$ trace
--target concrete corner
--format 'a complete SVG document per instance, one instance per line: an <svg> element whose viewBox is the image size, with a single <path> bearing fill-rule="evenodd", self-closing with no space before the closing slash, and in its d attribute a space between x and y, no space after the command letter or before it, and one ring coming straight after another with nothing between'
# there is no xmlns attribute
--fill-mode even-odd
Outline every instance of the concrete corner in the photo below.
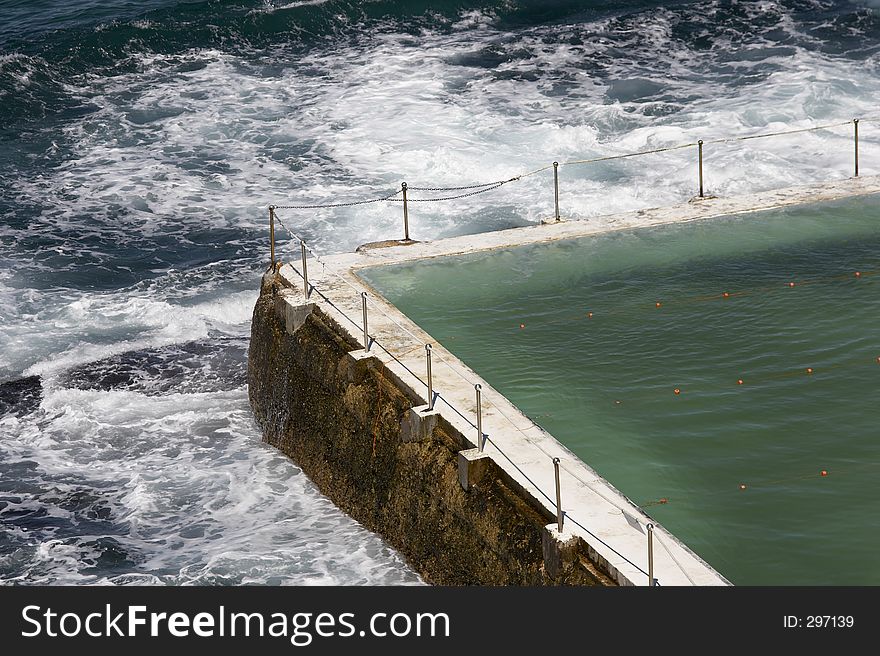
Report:
<svg viewBox="0 0 880 656"><path fill-rule="evenodd" d="M545 570L550 578L557 579L569 565L573 564L577 560L578 542L578 537L567 529L560 533L557 524L553 523L545 526L542 532L542 545Z"/></svg>
<svg viewBox="0 0 880 656"><path fill-rule="evenodd" d="M431 410L428 405L424 405L411 408L405 415L401 422L401 428L400 433L402 442L412 442L421 441L430 438L437 424L439 413L437 410Z"/></svg>
<svg viewBox="0 0 880 656"><path fill-rule="evenodd" d="M298 329L302 326L310 315L315 311L316 307L315 303L305 303L299 304L299 299L294 299L293 295L286 290L282 290L277 296L275 300L275 310L277 315L284 324L286 332L291 335L295 334Z"/></svg>
<svg viewBox="0 0 880 656"><path fill-rule="evenodd" d="M371 359L378 361L374 351L367 351L363 349L351 351L347 354L357 361L365 361Z"/></svg>
<svg viewBox="0 0 880 656"><path fill-rule="evenodd" d="M350 383L358 384L364 380L368 373L381 367L381 361L371 352L361 349L348 352L345 357L341 359L339 367L343 369L342 373L345 380Z"/></svg>
<svg viewBox="0 0 880 656"><path fill-rule="evenodd" d="M472 448L474 449L463 450L458 452L458 468L459 482L463 490L468 491L472 485L478 484L488 471L491 460L487 453L478 451L480 449Z"/></svg>

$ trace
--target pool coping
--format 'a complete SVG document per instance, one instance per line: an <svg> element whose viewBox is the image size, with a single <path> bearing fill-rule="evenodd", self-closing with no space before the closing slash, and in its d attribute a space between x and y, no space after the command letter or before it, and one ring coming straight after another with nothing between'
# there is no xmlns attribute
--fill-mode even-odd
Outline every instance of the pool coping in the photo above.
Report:
<svg viewBox="0 0 880 656"><path fill-rule="evenodd" d="M654 576L661 585L731 585L729 581L541 427L524 415L518 408L386 299L357 273L362 269L572 239L609 232L686 222L880 193L880 176L869 176L727 198L696 199L677 206L646 209L583 220L563 221L486 233L380 248L362 248L355 252L324 257L309 266L309 283L320 294L312 293L308 302L316 303L362 344L364 335L358 328L362 311L361 291L369 293L369 336L388 352L374 347L373 354L400 379L424 396L426 368L424 344L433 344L433 387L440 395L435 409L476 446L476 430L468 417L476 416L475 383L482 386L483 402L482 420L488 456L552 515L556 515L553 458L561 459L561 501L566 513L566 531L581 537L606 563L618 582L625 585L647 585L647 524L654 524ZM279 272L287 285L305 296L297 263L283 265Z"/></svg>

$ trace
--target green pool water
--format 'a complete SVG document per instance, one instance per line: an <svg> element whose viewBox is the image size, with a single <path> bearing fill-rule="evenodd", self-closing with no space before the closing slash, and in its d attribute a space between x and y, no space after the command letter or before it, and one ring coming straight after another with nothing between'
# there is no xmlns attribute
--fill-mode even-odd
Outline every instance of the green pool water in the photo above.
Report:
<svg viewBox="0 0 880 656"><path fill-rule="evenodd" d="M364 278L525 412L736 584L880 584L880 519L876 510L880 497L880 219L880 197L866 198L662 227L367 270Z"/></svg>

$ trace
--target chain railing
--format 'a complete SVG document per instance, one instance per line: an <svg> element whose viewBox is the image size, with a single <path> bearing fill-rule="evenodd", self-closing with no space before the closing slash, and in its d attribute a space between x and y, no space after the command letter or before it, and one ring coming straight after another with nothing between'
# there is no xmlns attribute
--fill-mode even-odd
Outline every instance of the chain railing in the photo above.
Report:
<svg viewBox="0 0 880 656"><path fill-rule="evenodd" d="M409 224L409 203L431 203L457 200L495 191L504 186L552 169L554 193L554 221L561 221L559 167L580 166L644 156L692 148L696 148L697 180L697 199L703 199L707 197L704 181L704 146L727 144L838 128L848 125L853 125L853 177L859 177L860 166L859 157L859 124L867 122L880 122L878 118L854 118L844 121L794 129L689 142L634 152L559 162L555 161L548 165L501 180L452 186L410 186L405 182L401 183L400 189L377 197L343 202L301 204L297 205L277 205L270 208L270 235L274 251L274 233L271 226L272 209L310 210L349 207L388 202L400 203L403 207L403 220L404 234L402 242L411 243ZM425 198L412 198L412 192L464 192Z"/></svg>
<svg viewBox="0 0 880 656"><path fill-rule="evenodd" d="M775 137L853 125L854 178L859 176L859 118L848 121L784 131L692 142L637 152L558 162L502 180L456 186L409 186L404 182L399 190L376 198L327 204L269 205L270 258L273 271L278 263L275 250L275 222L279 223L300 246L300 270L290 266L302 279L305 300L315 291L361 333L365 352L374 347L379 348L427 390L427 406L433 411L437 402L441 402L476 431L476 448L482 452L487 442L556 510L558 531L562 532L566 518L646 577L648 586L660 585L654 575L654 541L658 542L675 565L693 585L693 578L667 545L661 540L653 523L634 520L647 536L647 556L645 569L593 532L583 523L562 508L560 479L560 470L564 472L622 514L631 509L606 496L595 486L602 479L587 480L553 454L547 452L540 443L528 440L549 457L554 468L555 498L543 490L482 428L483 405L487 402L494 408L504 421L527 439L526 431L538 427L532 422L524 429L502 409L502 403L484 398L485 393L480 383L474 383L469 373L440 355L435 349L384 311L380 303L366 292L354 285L331 266L302 239L282 222L277 213L279 209L302 210L348 207L385 202L397 202L403 205L404 238L401 243L410 243L408 203L441 202L465 198L497 190L510 183L553 169L555 221L561 221L559 185L559 167L585 165L691 148L697 148L698 199L706 198L703 173L704 146ZM425 349L427 381L423 379L400 359L406 355L396 354L369 332L368 306L372 306L401 333ZM324 274L330 273L356 293L360 299L361 313L360 321L352 318L308 280L308 255L321 265ZM474 390L476 398L476 411L473 420L434 387L432 363L434 357ZM465 192L431 198L410 198L410 192ZM880 119L860 119L875 122Z"/></svg>

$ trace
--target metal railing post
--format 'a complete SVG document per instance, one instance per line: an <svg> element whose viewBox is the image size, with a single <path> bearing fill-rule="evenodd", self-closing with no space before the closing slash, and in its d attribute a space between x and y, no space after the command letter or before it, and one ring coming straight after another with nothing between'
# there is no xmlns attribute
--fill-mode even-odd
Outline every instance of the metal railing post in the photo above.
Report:
<svg viewBox="0 0 880 656"><path fill-rule="evenodd" d="M475 384L476 406L477 431L478 445L479 452L483 452L484 444L482 428L481 405L481 384Z"/></svg>
<svg viewBox="0 0 880 656"><path fill-rule="evenodd" d="M275 205L269 205L269 220L270 224L269 229L270 235L270 253L271 267L274 272L275 265L275 213L274 215Z"/></svg>
<svg viewBox="0 0 880 656"><path fill-rule="evenodd" d="M367 292L361 292L362 302L363 326L364 349L368 353L370 349L370 342L368 328L367 303Z"/></svg>
<svg viewBox="0 0 880 656"><path fill-rule="evenodd" d="M431 344L426 344L425 347L426 353L427 375L428 403L428 410L432 412L434 405L434 399L432 375L432 348Z"/></svg>
<svg viewBox="0 0 880 656"><path fill-rule="evenodd" d="M310 288L308 279L307 260L307 251L305 242L300 239L301 250L302 272L305 299L308 300L310 293Z"/></svg>
<svg viewBox="0 0 880 656"><path fill-rule="evenodd" d="M653 553L653 532L654 526L651 522L646 525L647 531L648 566L649 587L655 586Z"/></svg>
<svg viewBox="0 0 880 656"><path fill-rule="evenodd" d="M555 219L558 223L561 219L559 207L559 192L558 173L558 169L559 163L555 161L553 162L554 178L555 206Z"/></svg>
<svg viewBox="0 0 880 656"><path fill-rule="evenodd" d="M407 191L407 183L402 181L401 185L403 204L404 235L404 241L410 241L409 231L408 214Z"/></svg>
<svg viewBox="0 0 880 656"><path fill-rule="evenodd" d="M853 119L854 131L854 178L859 176L859 121L858 117Z"/></svg>
<svg viewBox="0 0 880 656"><path fill-rule="evenodd" d="M702 198L704 197L703 164L703 140L698 140L698 161L699 183L699 197Z"/></svg>
<svg viewBox="0 0 880 656"><path fill-rule="evenodd" d="M558 532L562 535L564 524L564 516L561 504L560 473L559 464L560 462L560 458L554 456L553 461L555 473L556 499Z"/></svg>

